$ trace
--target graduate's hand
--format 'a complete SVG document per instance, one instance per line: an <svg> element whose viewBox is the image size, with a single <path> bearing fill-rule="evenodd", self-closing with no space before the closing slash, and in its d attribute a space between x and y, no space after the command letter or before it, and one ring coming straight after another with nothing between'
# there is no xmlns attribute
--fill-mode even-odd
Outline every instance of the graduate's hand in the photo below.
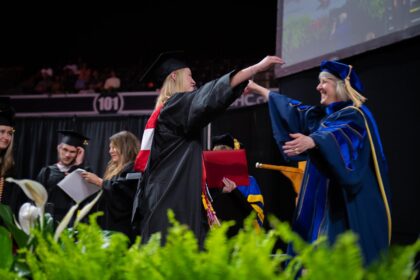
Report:
<svg viewBox="0 0 420 280"><path fill-rule="evenodd" d="M224 186L222 190L222 193L229 193L231 192L237 187L235 182L225 177L222 180L224 184Z"/></svg>
<svg viewBox="0 0 420 280"><path fill-rule="evenodd" d="M81 175L85 181L86 180L89 184L90 183L97 185L98 187L102 187L103 183L103 179L99 177L95 174L90 172L85 171L81 173Z"/></svg>
<svg viewBox="0 0 420 280"><path fill-rule="evenodd" d="M258 63L254 65L251 67L254 73L253 72L254 75L260 72L266 71L274 65L277 64L283 64L285 63L283 59L277 56L266 56L265 58Z"/></svg>
<svg viewBox="0 0 420 280"><path fill-rule="evenodd" d="M289 136L294 139L293 140L286 142L284 146L282 147L285 154L290 157L292 156L296 156L306 151L315 147L316 145L313 139L310 137L300 133L295 133L293 134L289 134Z"/></svg>
<svg viewBox="0 0 420 280"><path fill-rule="evenodd" d="M274 65L275 64L284 64L284 62L280 57L274 56L267 56L262 60L258 63L249 67L245 68L238 72L231 78L230 85L231 87L235 87L245 81L251 79L256 74L260 72L262 72L268 69Z"/></svg>
<svg viewBox="0 0 420 280"><path fill-rule="evenodd" d="M83 163L84 159L85 152L84 148L80 147L77 147L77 154L75 162L75 165L81 165Z"/></svg>

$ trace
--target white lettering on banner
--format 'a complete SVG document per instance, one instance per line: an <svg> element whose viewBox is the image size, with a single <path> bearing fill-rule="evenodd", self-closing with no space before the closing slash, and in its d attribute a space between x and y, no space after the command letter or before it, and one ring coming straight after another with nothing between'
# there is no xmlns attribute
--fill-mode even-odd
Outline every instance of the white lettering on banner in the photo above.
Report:
<svg viewBox="0 0 420 280"><path fill-rule="evenodd" d="M94 100L94 108L96 112L101 113L118 113L123 107L123 101L122 97L118 94L113 95L105 94L99 94Z"/></svg>
<svg viewBox="0 0 420 280"><path fill-rule="evenodd" d="M249 94L245 95L241 95L234 103L232 103L231 107L234 108L244 107L251 106L259 104L266 103L266 100L262 97L260 95L254 94Z"/></svg>

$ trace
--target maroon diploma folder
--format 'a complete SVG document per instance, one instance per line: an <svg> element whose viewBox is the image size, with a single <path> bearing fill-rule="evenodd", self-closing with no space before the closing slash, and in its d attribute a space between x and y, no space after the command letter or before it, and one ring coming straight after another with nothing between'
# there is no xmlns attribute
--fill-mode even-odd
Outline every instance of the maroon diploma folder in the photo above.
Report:
<svg viewBox="0 0 420 280"><path fill-rule="evenodd" d="M249 185L249 181L247 161L246 156L245 150L222 150L220 151L204 151L203 153L204 161L206 172L207 183L209 188L222 188L224 185L222 179L225 177L235 182L237 186L245 186Z"/></svg>

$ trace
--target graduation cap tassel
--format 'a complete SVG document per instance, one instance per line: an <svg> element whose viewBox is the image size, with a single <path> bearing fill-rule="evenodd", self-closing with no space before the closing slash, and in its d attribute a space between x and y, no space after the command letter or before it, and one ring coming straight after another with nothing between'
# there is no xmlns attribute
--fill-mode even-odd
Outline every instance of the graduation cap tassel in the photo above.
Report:
<svg viewBox="0 0 420 280"><path fill-rule="evenodd" d="M202 194L202 200L203 206L206 212L209 226L212 228L220 226L220 223L216 215L216 213L212 205L207 196L203 193Z"/></svg>
<svg viewBox="0 0 420 280"><path fill-rule="evenodd" d="M352 66L350 64L349 67L349 71L345 79L344 78L345 86L349 94L350 99L352 100L355 107L360 107L366 100L366 98L358 92L351 86L350 79L350 75L352 70Z"/></svg>
<svg viewBox="0 0 420 280"><path fill-rule="evenodd" d="M219 227L220 223L216 215L216 213L213 207L208 195L207 194L207 178L204 160L202 160L202 172L203 170L202 177L201 195L203 207L206 212L208 224L210 228Z"/></svg>
<svg viewBox="0 0 420 280"><path fill-rule="evenodd" d="M234 150L238 150L242 147L240 147L240 143L235 137L234 140Z"/></svg>

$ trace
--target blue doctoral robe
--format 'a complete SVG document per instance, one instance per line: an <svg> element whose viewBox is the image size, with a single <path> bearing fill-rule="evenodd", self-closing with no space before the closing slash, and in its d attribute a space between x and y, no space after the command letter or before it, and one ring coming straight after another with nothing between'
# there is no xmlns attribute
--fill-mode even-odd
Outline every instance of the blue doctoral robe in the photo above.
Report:
<svg viewBox="0 0 420 280"><path fill-rule="evenodd" d="M349 229L358 234L358 240L366 265L376 259L382 251L388 247L390 239L390 229L391 223L388 204L389 190L386 162L376 124L371 113L364 105L360 107L360 111L353 107L351 102L338 102L325 106L307 106L276 92L269 92L269 108L274 137L285 159L294 160L307 160L307 163L294 218L293 229L308 242L314 241L321 235L326 235L332 244L338 235ZM291 140L289 133L301 133L312 137L317 146L298 156L289 158L283 153L282 147L284 143ZM376 156L373 156L369 136L370 132ZM377 163L379 173L375 171L374 162Z"/></svg>

